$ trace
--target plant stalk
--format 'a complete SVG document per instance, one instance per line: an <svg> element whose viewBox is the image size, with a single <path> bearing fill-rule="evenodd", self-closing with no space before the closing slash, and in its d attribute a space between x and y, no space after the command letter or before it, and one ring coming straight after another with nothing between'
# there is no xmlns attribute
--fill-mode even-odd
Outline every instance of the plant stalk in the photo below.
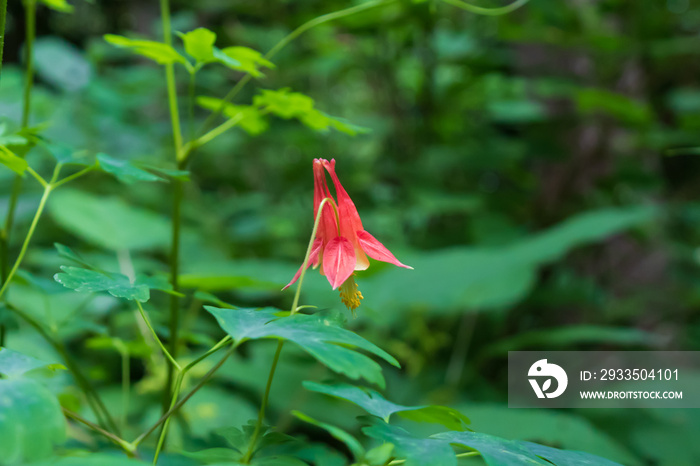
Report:
<svg viewBox="0 0 700 466"><path fill-rule="evenodd" d="M284 344L284 340L279 340L266 385L266 386L253 435L247 451L242 460L243 464L248 464L252 458L259 438L268 404L271 387ZM309 259L325 205L329 202L335 211L336 219L338 223L338 212L332 198L324 198L319 205L318 212L315 219L310 240L308 244L297 287L290 312L290 317L297 313L300 295L306 271L309 265Z"/></svg>

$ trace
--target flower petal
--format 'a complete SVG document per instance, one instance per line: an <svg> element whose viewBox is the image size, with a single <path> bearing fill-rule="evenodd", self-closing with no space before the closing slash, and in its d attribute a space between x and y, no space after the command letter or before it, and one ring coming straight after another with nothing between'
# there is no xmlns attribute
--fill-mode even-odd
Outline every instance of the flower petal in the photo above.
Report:
<svg viewBox="0 0 700 466"><path fill-rule="evenodd" d="M355 250L349 239L339 236L332 240L326 245L322 262L323 270L331 285L334 290L344 283L353 273L355 268L356 262Z"/></svg>
<svg viewBox="0 0 700 466"><path fill-rule="evenodd" d="M312 265L317 266L320 257L320 253L322 246L322 239L316 239L312 245L312 248L309 257L308 263L306 264L306 268ZM284 291L288 288L298 280L301 275L304 265L303 263L302 265L296 273L293 278L283 289Z"/></svg>
<svg viewBox="0 0 700 466"><path fill-rule="evenodd" d="M404 268L413 269L413 268L402 263L380 242L365 230L362 230L357 232L358 239L365 253L370 257L376 260L390 263Z"/></svg>
<svg viewBox="0 0 700 466"><path fill-rule="evenodd" d="M313 165L314 179L314 221L318 213L319 207L324 198L330 198L335 202L329 191L326 179L323 163L323 159L314 159ZM334 212L331 204L327 202L324 206L319 225L316 237L321 238L324 242L328 242L333 238L338 235L338 229Z"/></svg>
<svg viewBox="0 0 700 466"><path fill-rule="evenodd" d="M355 249L356 259L355 270L364 270L368 268L369 262L358 240L356 233L364 229L358 212L354 203L342 185L335 171L335 161L333 158L331 161L323 160L323 165L330 175L335 187L338 211L340 220L340 235L349 239Z"/></svg>

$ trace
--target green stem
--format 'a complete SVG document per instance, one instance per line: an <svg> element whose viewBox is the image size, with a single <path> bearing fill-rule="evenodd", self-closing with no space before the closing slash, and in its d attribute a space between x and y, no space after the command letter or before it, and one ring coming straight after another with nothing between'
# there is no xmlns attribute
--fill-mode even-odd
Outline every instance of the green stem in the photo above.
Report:
<svg viewBox="0 0 700 466"><path fill-rule="evenodd" d="M98 168L96 165L92 165L62 179L58 181L53 184L53 190L86 174Z"/></svg>
<svg viewBox="0 0 700 466"><path fill-rule="evenodd" d="M317 17L303 24L278 42L263 58L270 60L282 49L292 41L300 36L307 31L319 25L356 14L370 9L391 4L399 0L372 0L352 7L327 14ZM246 74L229 92L224 98L220 106L213 112L208 117L205 121L202 132L206 131L213 123L216 118L221 114L227 103L231 101L252 78L251 74Z"/></svg>
<svg viewBox="0 0 700 466"><path fill-rule="evenodd" d="M196 68L190 73L190 77L188 89L188 130L189 140L193 140L195 136L195 124L194 115L196 92Z"/></svg>
<svg viewBox="0 0 700 466"><path fill-rule="evenodd" d="M29 122L30 112L31 94L33 83L33 48L35 36L36 10L36 0L27 0L25 4L26 37L25 42L25 58L26 64L25 83L23 95L23 110L21 122L22 129L26 129ZM1 237L0 249L2 264L0 264L0 271L3 287L8 283L10 277L8 272L9 264L9 246L16 208L23 182L23 177L16 176L13 183L9 204ZM7 0L2 0L1 15L2 30L0 31L2 43L0 45L0 68L2 63L2 51L4 47L4 35L7 5ZM5 345L6 328L0 324L0 346Z"/></svg>
<svg viewBox="0 0 700 466"><path fill-rule="evenodd" d="M123 449L129 457L136 457L136 449L133 444L129 443L117 436L103 429L99 426L83 418L76 413L72 411L62 407L64 415L88 427L94 431L102 435Z"/></svg>
<svg viewBox="0 0 700 466"><path fill-rule="evenodd" d="M152 433L162 424L166 423L171 416L194 395L197 391L203 387L206 383L231 355L235 352L237 345L233 345L223 358L213 367L209 370L192 390L180 400L175 402L178 395L174 393L170 408L167 412L163 414L159 420L133 442L133 445L137 446ZM195 364L213 352L209 352L198 360L194 361L184 368L180 375L184 380L184 376ZM168 429L162 429L161 437L158 442L161 448L165 436L163 433ZM154 461L154 465L157 460L157 456L158 450ZM223 340L218 344L222 344Z"/></svg>
<svg viewBox="0 0 700 466"><path fill-rule="evenodd" d="M183 195L183 181L173 178L172 183L173 194L172 199L172 220L171 249L169 258L170 280L174 292L179 292L179 258L180 242L181 210ZM170 297L170 315L169 328L170 332L169 341L169 353L173 359L177 357L179 350L178 334L179 332L179 295L172 294ZM175 365L168 366L166 389L163 394L163 413L167 409L173 388Z"/></svg>
<svg viewBox="0 0 700 466"><path fill-rule="evenodd" d="M48 184L45 188L37 210L33 219L18 256L12 268L8 274L0 290L0 297L3 296L17 271L28 249L29 244L36 229L37 225L46 205L49 196L52 190L52 186Z"/></svg>
<svg viewBox="0 0 700 466"><path fill-rule="evenodd" d="M69 371L75 379L78 385L83 392L91 408L101 425L105 426L109 425L112 429L116 428L114 422L101 399L97 393L68 352L65 346L46 331L34 318L13 306L8 306L9 309L16 314L34 328L62 357Z"/></svg>
<svg viewBox="0 0 700 466"><path fill-rule="evenodd" d="M174 69L174 64L170 63L165 65L168 100L175 150L178 151L182 144L182 136L180 124ZM172 34L170 14L170 5L169 0L160 0L161 16L162 26L165 44L172 47Z"/></svg>
<svg viewBox="0 0 700 466"><path fill-rule="evenodd" d="M122 431L125 431L127 427L128 417L131 379L130 374L130 356L128 351L125 347L121 352L122 362L122 410L120 424Z"/></svg>
<svg viewBox="0 0 700 466"><path fill-rule="evenodd" d="M279 340L267 381L266 386L253 435L247 451L242 460L243 464L248 464L252 458L259 438L267 407L272 384L281 353L284 345L284 340ZM309 264L309 260L314 241L317 233L324 207L329 202L333 207L336 214L336 222L338 213L332 198L324 198L319 205L318 212L315 219L310 240L308 244L292 306L290 312L291 317L297 312L299 300L305 274Z"/></svg>
<svg viewBox="0 0 700 466"><path fill-rule="evenodd" d="M498 16L507 14L525 5L530 0L517 0L507 6L496 8L486 8L473 5L460 0L442 0L443 2L470 12L483 15L492 16Z"/></svg>
<svg viewBox="0 0 700 466"><path fill-rule="evenodd" d="M163 344L159 338L148 317L141 303L137 299L136 303L140 314L151 333L155 341L160 348L164 355L177 370L180 371L181 367L170 353Z"/></svg>
<svg viewBox="0 0 700 466"><path fill-rule="evenodd" d="M173 184L172 237L169 262L172 290L178 293L179 253L182 192L182 181L174 179ZM177 162L183 144L179 113L174 68L173 63L165 65L168 101L172 127L175 156ZM177 358L179 343L178 339L179 325L179 298L175 295L170 296L170 353L173 358ZM160 0L161 17L164 41L167 45L172 46L172 35L169 0ZM174 374L175 366L168 366L166 387L163 393L162 403L164 413L167 409L169 400L173 391ZM177 165L179 169L184 167Z"/></svg>
<svg viewBox="0 0 700 466"><path fill-rule="evenodd" d="M34 75L33 58L33 50L36 31L36 0L25 0L26 35L25 54L26 65L25 84L23 98L23 109L21 126L24 129L28 127L30 117L31 95L33 84Z"/></svg>

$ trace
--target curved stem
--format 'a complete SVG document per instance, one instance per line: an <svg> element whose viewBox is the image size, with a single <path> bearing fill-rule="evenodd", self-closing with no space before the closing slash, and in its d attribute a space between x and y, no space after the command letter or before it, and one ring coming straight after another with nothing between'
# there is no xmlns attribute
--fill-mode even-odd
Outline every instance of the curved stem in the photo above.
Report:
<svg viewBox="0 0 700 466"><path fill-rule="evenodd" d="M372 0L352 7L316 17L300 26L278 42L273 48L268 51L264 58L268 60L272 59L278 52L295 39L314 27L332 21L346 17L374 8L391 4L399 0ZM252 78L248 72L229 92L223 99L221 104L218 109L211 113L205 121L202 132L206 131L212 124L215 119L219 116L225 107L226 103L230 102Z"/></svg>
<svg viewBox="0 0 700 466"><path fill-rule="evenodd" d="M22 246L19 254L12 268L9 272L0 290L0 297L3 296L17 271L27 251L30 242L38 224L40 218L43 212L52 189L52 185L47 185L44 190L39 206L36 212Z"/></svg>
<svg viewBox="0 0 700 466"><path fill-rule="evenodd" d="M136 456L135 452L136 452L134 445L129 443L117 436L103 429L99 426L83 418L76 413L63 407L62 408L64 415L88 427L94 431L102 435L123 449L127 455L132 458Z"/></svg>
<svg viewBox="0 0 700 466"><path fill-rule="evenodd" d="M65 346L48 333L34 318L13 306L8 305L8 309L16 314L30 325L62 356L63 360L69 371L84 394L91 408L101 425L106 426L117 431L116 425L106 407L97 393L68 352Z"/></svg>
<svg viewBox="0 0 700 466"><path fill-rule="evenodd" d="M238 345L234 345L218 363L207 372L193 389L188 394L178 401L171 405L170 409L162 415L160 419L145 432L138 437L132 444L137 446L146 438L157 429L160 425L164 423L184 404L200 389L201 389L214 374L235 351ZM192 363L185 367L181 373L184 379L184 374L192 367L194 363ZM175 400L177 395L174 395Z"/></svg>
<svg viewBox="0 0 700 466"><path fill-rule="evenodd" d="M249 463L255 451L255 447L259 438L269 399L272 384L281 353L284 345L284 340L279 340L267 381L266 386L253 435L247 451L241 462L245 464ZM290 312L290 317L297 312L300 295L312 248L317 233L324 207L329 202L332 206L338 220L338 212L332 198L327 198L323 199L319 205L318 212L315 219L310 240L308 244L304 260L302 264L301 272Z"/></svg>
<svg viewBox="0 0 700 466"><path fill-rule="evenodd" d="M163 344L159 338L148 317L141 303L137 300L136 302L140 315L150 331L155 341L160 348L164 355L177 370L180 371L181 367L170 353Z"/></svg>
<svg viewBox="0 0 700 466"><path fill-rule="evenodd" d="M33 48L35 36L36 12L36 0L27 0L25 4L25 23L26 33L25 56L26 66L21 125L22 129L26 129L29 123L31 102L31 93L33 85ZM0 249L2 264L0 264L0 274L2 278L3 287L7 284L10 278L9 271L9 247L11 234L14 223L14 217L17 204L22 187L23 177L16 176L13 183L9 204L1 237ZM2 43L0 43L0 67L2 62L2 50L4 46L4 34L7 4L7 0L2 0L2 7L1 18L2 28L0 32ZM6 331L4 325L0 325L0 346L4 345Z"/></svg>
<svg viewBox="0 0 700 466"><path fill-rule="evenodd" d="M507 14L525 5L530 0L517 0L507 6L496 8L487 8L476 6L461 0L442 0L443 2L467 11L481 15L492 16L498 16Z"/></svg>

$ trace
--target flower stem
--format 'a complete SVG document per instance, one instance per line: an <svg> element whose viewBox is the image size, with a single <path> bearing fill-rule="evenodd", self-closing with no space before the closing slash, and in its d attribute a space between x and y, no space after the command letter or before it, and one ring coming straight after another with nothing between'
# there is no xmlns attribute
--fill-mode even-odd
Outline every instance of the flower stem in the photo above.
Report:
<svg viewBox="0 0 700 466"><path fill-rule="evenodd" d="M281 353L284 345L284 340L279 340L267 381L254 432L245 455L242 460L243 464L248 464L252 458L259 438L267 407L272 384ZM324 198L319 205L318 212L315 219L310 240L308 244L292 306L290 312L290 317L297 312L300 295L311 252L320 222L321 216L326 203L330 203L333 207L337 215L337 210L332 198Z"/></svg>

